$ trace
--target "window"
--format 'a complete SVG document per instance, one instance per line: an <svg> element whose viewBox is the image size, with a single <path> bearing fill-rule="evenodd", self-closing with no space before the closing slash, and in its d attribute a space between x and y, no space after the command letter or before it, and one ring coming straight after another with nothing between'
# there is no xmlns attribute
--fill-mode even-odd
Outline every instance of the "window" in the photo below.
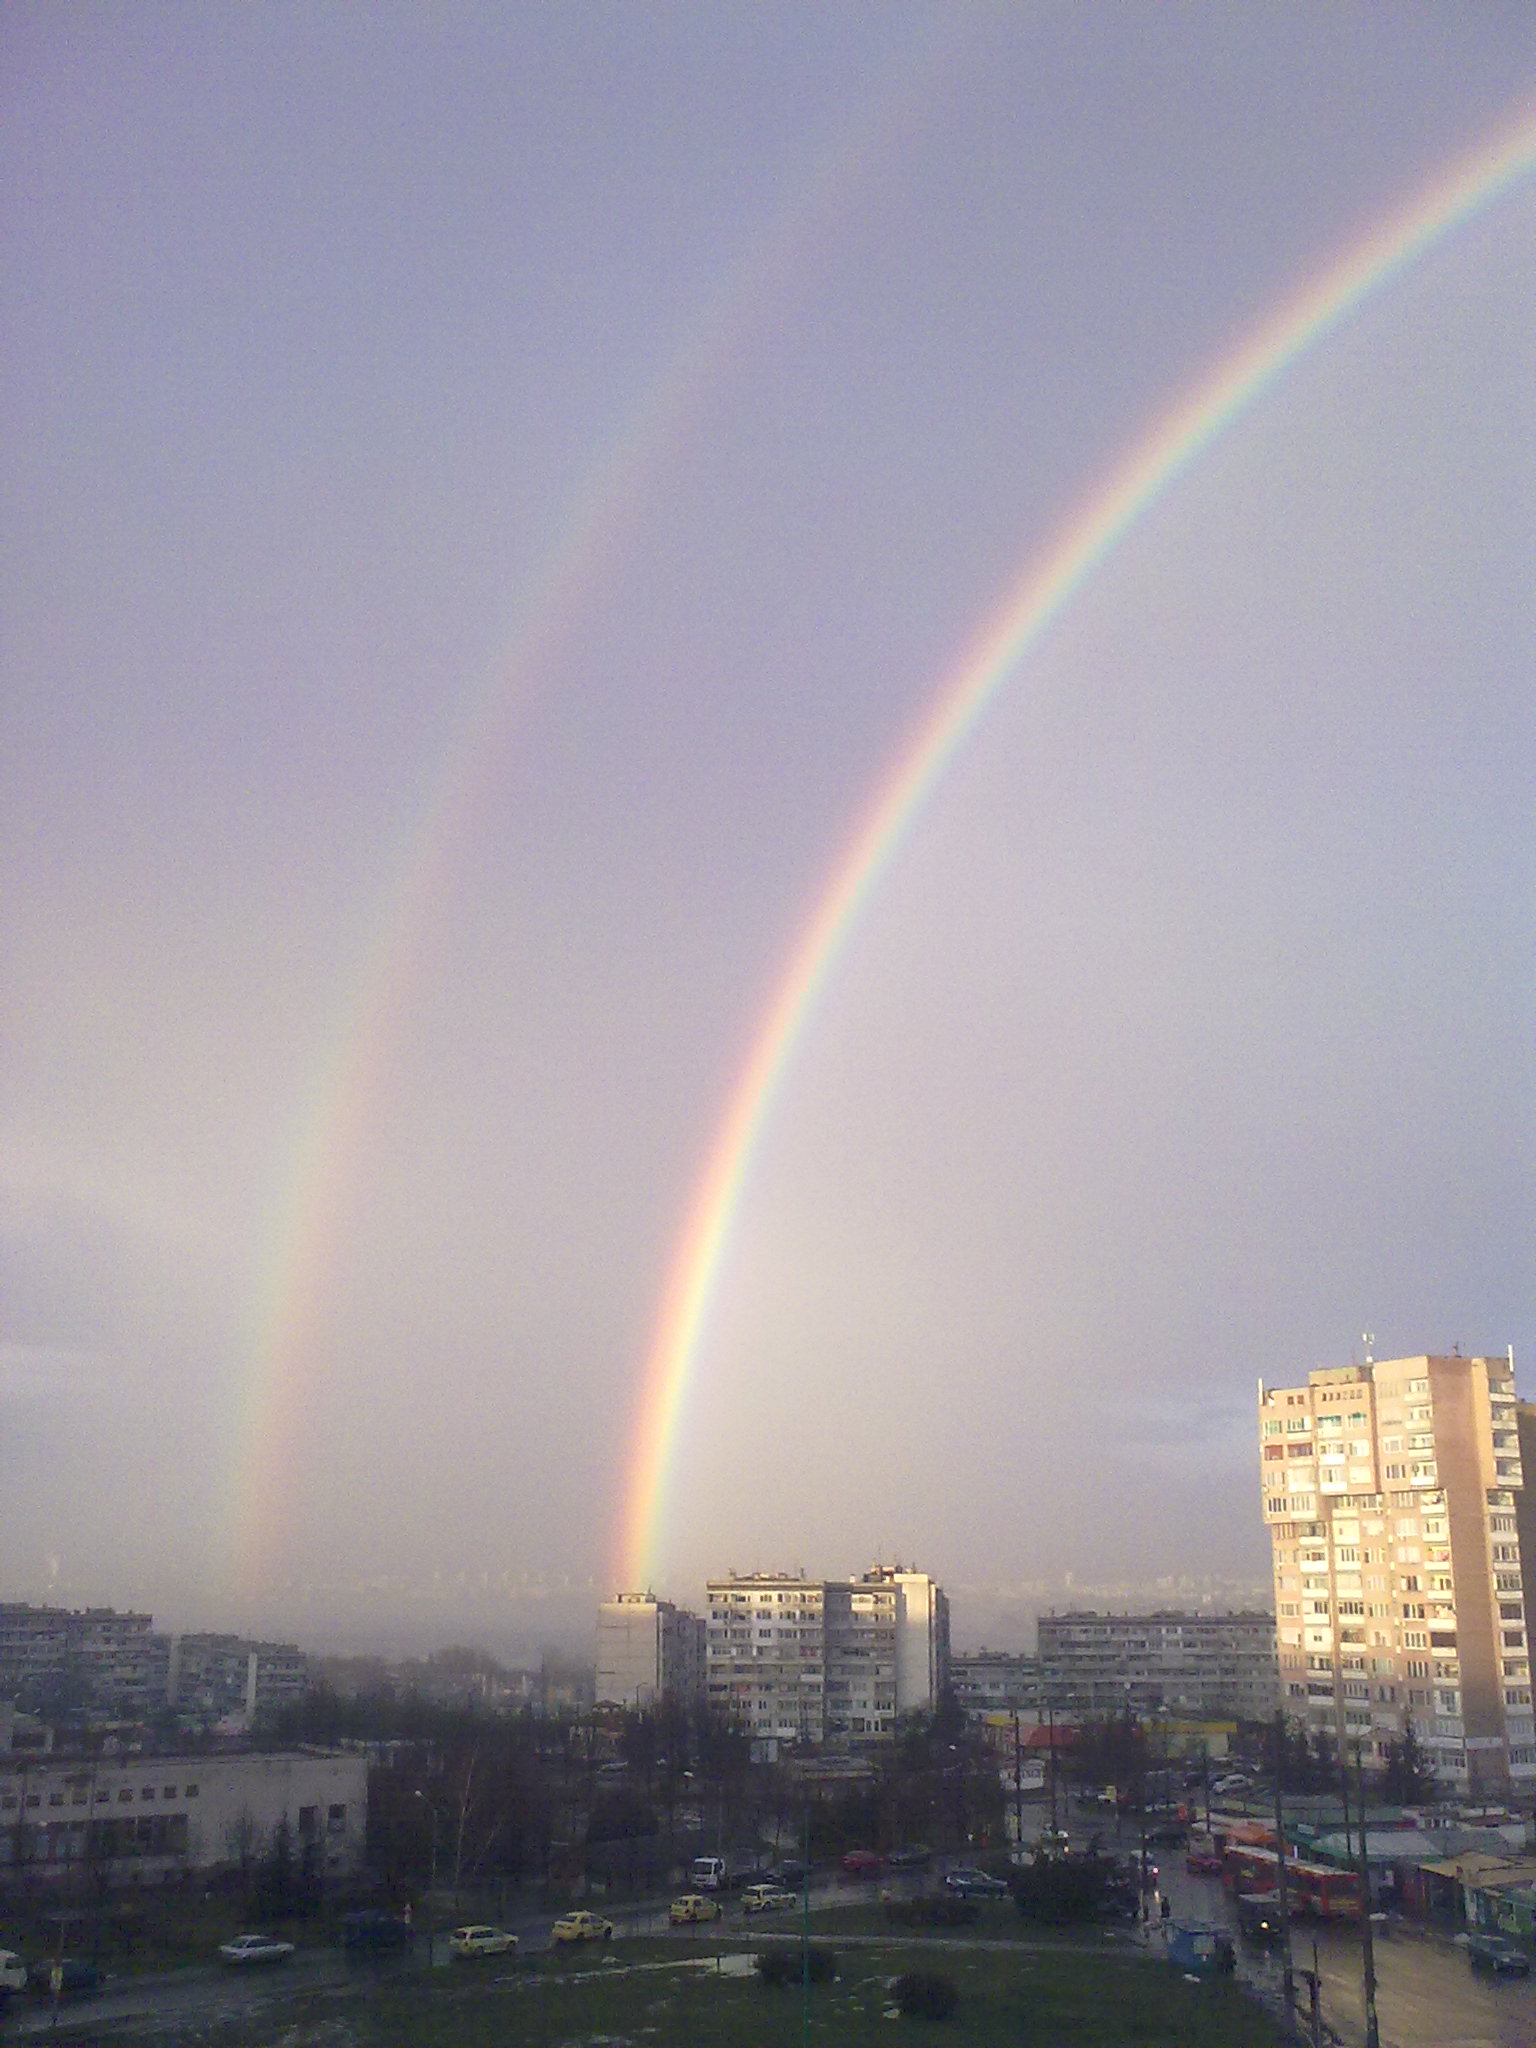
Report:
<svg viewBox="0 0 1536 2048"><path fill-rule="evenodd" d="M1425 1660L1421 1659L1409 1659L1407 1666L1407 1674L1410 1678L1427 1679L1431 1676L1430 1664Z"/></svg>
<svg viewBox="0 0 1536 2048"><path fill-rule="evenodd" d="M194 1783L185 1785L185 1797L189 1798L194 1798L198 1796L199 1792L199 1788L197 1784Z"/></svg>

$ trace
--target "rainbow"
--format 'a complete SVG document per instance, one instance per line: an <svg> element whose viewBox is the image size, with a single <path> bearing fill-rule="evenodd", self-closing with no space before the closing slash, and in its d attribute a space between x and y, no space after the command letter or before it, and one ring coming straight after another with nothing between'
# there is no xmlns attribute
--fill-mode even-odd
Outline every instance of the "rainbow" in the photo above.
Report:
<svg viewBox="0 0 1536 2048"><path fill-rule="evenodd" d="M904 40L851 123L830 137L762 234L682 323L682 341L574 490L570 514L515 601L502 654L466 692L453 731L432 770L356 955L344 1000L281 1151L286 1169L266 1228L243 1348L250 1362L226 1428L228 1567L237 1590L251 1596L272 1586L304 1483L298 1447L321 1374L325 1309L361 1150L437 911L467 859L475 821L520 722L549 687L567 636L581 628L606 571L647 518L659 465L677 455L755 335L771 330L785 303L804 287L807 253L831 240L834 223L876 175L892 140L917 119L932 72L955 56L946 28L922 24Z"/></svg>
<svg viewBox="0 0 1536 2048"><path fill-rule="evenodd" d="M704 1159L673 1251L641 1377L612 1571L618 1587L635 1591L659 1580L670 1469L700 1342L759 1142L819 997L916 816L996 695L1132 527L1223 433L1293 366L1380 290L1536 166L1536 113L1527 108L1518 121L1436 178L1432 185L1288 300L1182 395L1081 503L977 632L942 681L849 832L771 993Z"/></svg>

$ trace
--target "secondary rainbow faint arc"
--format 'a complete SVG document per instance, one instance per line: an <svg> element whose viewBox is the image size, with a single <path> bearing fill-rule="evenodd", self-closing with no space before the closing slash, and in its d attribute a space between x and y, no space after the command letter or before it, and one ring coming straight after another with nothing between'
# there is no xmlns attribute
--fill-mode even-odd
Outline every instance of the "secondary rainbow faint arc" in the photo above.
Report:
<svg viewBox="0 0 1536 2048"><path fill-rule="evenodd" d="M1429 189L1284 303L1159 418L1038 554L944 677L850 832L793 947L726 1101L674 1247L643 1372L629 1455L614 1577L620 1589L637 1590L657 1582L669 1469L699 1344L759 1138L818 997L913 819L997 692L1112 550L1163 492L1296 361L1383 286L1536 166L1536 111L1527 108L1517 123L1442 174Z"/></svg>

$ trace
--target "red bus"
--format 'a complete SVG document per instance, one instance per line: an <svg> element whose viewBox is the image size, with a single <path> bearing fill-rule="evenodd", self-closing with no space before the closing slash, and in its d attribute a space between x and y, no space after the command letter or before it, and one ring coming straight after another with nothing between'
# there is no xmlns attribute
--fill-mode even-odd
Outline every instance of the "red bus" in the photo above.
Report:
<svg viewBox="0 0 1536 2048"><path fill-rule="evenodd" d="M1286 1861L1287 1894L1292 1915L1325 1920L1360 1919L1360 1894L1358 1873L1288 1857ZM1274 1848L1248 1844L1229 1844L1223 1855L1223 1884L1234 1893L1270 1892L1278 1889L1278 1855Z"/></svg>

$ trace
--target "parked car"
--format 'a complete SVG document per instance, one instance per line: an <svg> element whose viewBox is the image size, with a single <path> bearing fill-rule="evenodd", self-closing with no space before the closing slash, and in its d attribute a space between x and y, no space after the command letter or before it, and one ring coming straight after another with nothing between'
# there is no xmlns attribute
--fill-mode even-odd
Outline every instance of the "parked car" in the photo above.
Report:
<svg viewBox="0 0 1536 2048"><path fill-rule="evenodd" d="M876 1852L855 1848L844 1855L841 1862L842 1872L850 1877L867 1878L877 1875L883 1867L883 1858Z"/></svg>
<svg viewBox="0 0 1536 2048"><path fill-rule="evenodd" d="M962 1897L1008 1897L1009 1888L1006 1882L979 1869L961 1868L949 1871L944 1878L945 1889Z"/></svg>
<svg viewBox="0 0 1536 2048"><path fill-rule="evenodd" d="M1471 1965L1485 1967L1497 1974L1526 1976L1530 1974L1531 1958L1527 1952L1506 1938L1487 1933L1470 1933L1457 1938L1465 1948Z"/></svg>
<svg viewBox="0 0 1536 2048"><path fill-rule="evenodd" d="M219 1946L218 1955L227 1963L238 1965L274 1964L285 1960L294 1953L294 1944L262 1933L244 1933Z"/></svg>
<svg viewBox="0 0 1536 2048"><path fill-rule="evenodd" d="M100 1990L106 1975L96 1966L81 1959L65 1957L61 1959L45 1959L32 1965L28 1974L30 1984L34 1990L64 1998L92 1996Z"/></svg>
<svg viewBox="0 0 1536 2048"><path fill-rule="evenodd" d="M753 1913L791 1908L799 1902L793 1891L763 1883L748 1887L742 1894L743 1911Z"/></svg>
<svg viewBox="0 0 1536 2048"><path fill-rule="evenodd" d="M447 1943L451 1955L465 1958L483 1956L515 1954L520 1940L516 1934L484 1924L470 1924L453 1929Z"/></svg>
<svg viewBox="0 0 1536 2048"><path fill-rule="evenodd" d="M414 1938L414 1931L408 1919L383 1909L359 1909L344 1916L342 1922L343 1948L354 1954L390 1952L409 1946Z"/></svg>
<svg viewBox="0 0 1536 2048"><path fill-rule="evenodd" d="M901 1847L891 1852L885 1861L889 1870L918 1870L927 1868L932 1860L932 1852L926 1845L916 1844Z"/></svg>
<svg viewBox="0 0 1536 2048"><path fill-rule="evenodd" d="M785 1859L770 1869L767 1875L770 1882L792 1889L799 1889L808 1883L812 1874L810 1865L797 1859Z"/></svg>
<svg viewBox="0 0 1536 2048"><path fill-rule="evenodd" d="M718 1899L700 1894L689 1894L674 1900L669 1907L669 1923L673 1925L690 1924L712 1921L723 1916L724 1907Z"/></svg>
<svg viewBox="0 0 1536 2048"><path fill-rule="evenodd" d="M551 1939L556 1945L611 1939L615 1931L613 1923L587 1910L578 1910L556 1919L551 1931Z"/></svg>
<svg viewBox="0 0 1536 2048"><path fill-rule="evenodd" d="M27 1968L20 1955L11 1950L0 1950L0 1991L25 1990L28 1980Z"/></svg>
<svg viewBox="0 0 1536 2048"><path fill-rule="evenodd" d="M701 1891L712 1891L725 1888L730 1880L730 1872L726 1859L720 1856L702 1855L693 1859L689 1872L689 1880L695 1889Z"/></svg>

